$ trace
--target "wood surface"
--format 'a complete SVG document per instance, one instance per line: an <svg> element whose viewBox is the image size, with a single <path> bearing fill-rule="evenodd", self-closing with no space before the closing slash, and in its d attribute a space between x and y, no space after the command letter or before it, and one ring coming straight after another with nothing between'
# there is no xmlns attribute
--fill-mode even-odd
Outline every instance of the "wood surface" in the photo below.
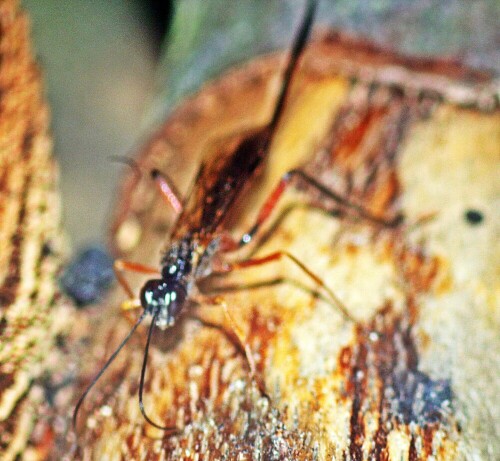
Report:
<svg viewBox="0 0 500 461"><path fill-rule="evenodd" d="M195 310L201 318L224 326L228 334L187 317L172 329L154 334L144 400L151 417L178 426L179 434L168 437L145 422L136 401L146 330L142 328L88 398L79 417L77 447L69 423L74 402L130 328L130 319L119 310L125 295L119 288L100 306L76 313L56 296L55 276L64 254L60 228L56 170L47 133L48 119L37 70L28 43L26 16L19 13L17 2L3 0L0 4L1 170L0 251L1 320L0 459L144 459L313 460L334 459L417 460L494 459L499 452L499 394L498 218L500 135L498 88L491 77L453 62L408 59L332 33L317 37L305 55L262 176L250 185L228 219L228 228L238 236L252 224L260 205L284 172L298 165L340 194L380 217L404 213L405 221L396 229L377 225L303 187L284 195L260 244L248 251L259 256L281 248L292 253L322 278L348 308L355 321L344 319L322 290L287 261L234 273L230 278L208 281L212 288L232 285L234 289L223 294L239 327L245 332L270 399L265 398L249 376L247 362L231 340L231 331L219 309L203 305ZM245 130L265 123L270 116L284 63L285 54L263 57L230 72L185 101L138 152L136 158L144 172L154 167L168 173L185 194L201 160ZM124 178L111 225L111 238L117 254L145 264L158 264L173 220L146 174L140 179L132 173ZM138 291L142 279L129 278Z"/></svg>
<svg viewBox="0 0 500 461"><path fill-rule="evenodd" d="M0 1L0 460L5 461L21 459L46 459L55 438L57 417L55 408L59 403L50 400L51 390L71 371L64 367L64 355L55 346L57 340L70 327L71 311L58 294L56 277L66 251L60 223L60 200L58 188L58 168L52 156L52 142L48 133L49 113L43 94L40 70L34 60L30 44L28 17L18 9L18 1Z"/></svg>
<svg viewBox="0 0 500 461"><path fill-rule="evenodd" d="M498 200L498 163L500 151L500 120L497 83L486 74L465 68L457 62L408 59L329 32L312 44L303 60L264 172L248 189L227 222L236 236L251 226L260 205L284 172L299 165L332 189L379 216L405 215L404 223L395 230L376 225L307 190L291 191L281 202L264 241L249 252L259 256L285 248L323 278L349 310L357 322L347 321L324 298L326 294L286 261L212 281L212 286L231 285L235 290L224 295L239 326L245 331L270 397L268 402L249 379L247 364L225 335L188 318L171 331L157 334L150 360L146 406L156 420L178 424L179 435L167 437L145 423L137 407L137 384L145 336L128 348L126 363L107 376L109 393L90 404L82 441L84 458L129 458L145 452L150 459L373 459L410 460L493 459L498 450L498 319L498 217L494 210ZM144 172L156 167L172 176L181 190L187 192L200 161L240 132L264 123L270 115L284 60L283 55L257 59L209 84L179 107L136 156ZM120 193L112 232L114 246L129 259L158 264L173 218L148 179L129 174ZM202 307L197 314L223 325L224 317L213 307ZM468 212L479 212L484 219L478 224L466 219ZM113 324L113 345L127 328L117 334Z"/></svg>

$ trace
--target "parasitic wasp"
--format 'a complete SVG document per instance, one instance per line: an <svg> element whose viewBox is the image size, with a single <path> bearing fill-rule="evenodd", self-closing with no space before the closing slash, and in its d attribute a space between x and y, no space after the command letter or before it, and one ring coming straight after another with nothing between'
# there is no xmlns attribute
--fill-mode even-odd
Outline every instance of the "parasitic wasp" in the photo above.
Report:
<svg viewBox="0 0 500 461"><path fill-rule="evenodd" d="M251 242L268 219L283 193L290 185L305 184L320 194L356 211L360 216L386 226L398 225L399 219L387 220L373 216L361 207L350 202L321 184L300 169L294 169L286 173L261 207L254 225L237 240L225 229L224 219L246 185L254 180L261 170L283 112L292 79L299 59L303 53L311 31L317 0L308 0L303 20L296 35L284 73L272 116L268 124L245 135L234 150L202 163L192 189L186 200L181 198L170 178L156 170L151 171L151 175L161 195L177 214L177 219L170 236L170 244L162 256L160 269L122 260L115 261L115 270L118 280L128 295L127 307L141 307L143 311L131 329L79 398L73 413L73 427L76 433L78 413L87 395L147 316L152 318L148 331L139 382L139 405L142 415L149 424L168 433L176 433L176 427L159 424L151 419L144 408L143 395L148 356L152 334L155 327L164 330L173 326L189 303L220 305L236 333L238 329L232 320L226 305L218 296L212 296L202 291L199 282L214 274L226 274L232 271L265 264L287 258L327 293L331 303L335 305L347 319L355 321L345 307L323 280L293 255L285 250L273 252L265 256L232 262L226 261L224 257L242 248ZM126 271L157 276L145 282L138 299L122 274ZM236 334L243 350L253 378L256 378L256 369L249 346Z"/></svg>

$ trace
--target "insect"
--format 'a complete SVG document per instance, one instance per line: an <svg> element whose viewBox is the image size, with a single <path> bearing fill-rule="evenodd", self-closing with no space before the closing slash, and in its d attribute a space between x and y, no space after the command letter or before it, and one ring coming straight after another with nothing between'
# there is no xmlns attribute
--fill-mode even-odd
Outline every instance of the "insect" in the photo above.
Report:
<svg viewBox="0 0 500 461"><path fill-rule="evenodd" d="M218 304L231 320L226 304L218 298L201 292L198 282L215 273L226 273L239 269L265 264L284 258L288 259L325 290L333 304L337 306L346 318L353 320L341 302L322 280L293 255L285 251L277 251L265 256L233 262L227 262L223 256L240 249L252 241L261 227L267 220L287 187L299 181L367 218L385 225L394 225L394 222L375 217L326 188L301 170L292 170L285 174L263 205L253 226L239 239L233 238L224 227L224 218L243 189L258 173L268 153L271 142L282 115L293 74L307 42L317 4L317 0L308 0L303 20L293 45L273 114L268 124L244 136L234 150L224 155L217 155L202 164L191 192L186 201L182 200L169 178L155 170L150 173L162 196L178 215L177 221L170 236L170 245L161 260L161 270L135 263L118 260L115 264L117 278L129 296L129 304L144 310L130 331L86 389L76 404L73 416L73 427L76 431L78 413L84 399L136 330L145 317L150 315L152 319L148 332L139 382L139 406L144 419L156 428L174 433L177 428L158 424L148 416L143 403L143 393L148 355L153 329L157 327L163 330L172 326L190 303ZM145 282L137 300L123 275L125 270L158 276ZM249 347L241 341L252 375L255 376L255 367Z"/></svg>

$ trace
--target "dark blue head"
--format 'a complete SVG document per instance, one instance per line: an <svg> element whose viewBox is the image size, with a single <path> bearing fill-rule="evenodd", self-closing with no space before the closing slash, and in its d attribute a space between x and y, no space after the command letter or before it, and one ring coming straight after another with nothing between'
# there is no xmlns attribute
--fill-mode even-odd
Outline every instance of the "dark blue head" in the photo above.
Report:
<svg viewBox="0 0 500 461"><path fill-rule="evenodd" d="M156 317L156 324L159 328L164 329L174 324L181 311L187 296L187 291L185 285L174 278L168 278L164 279L155 279L147 281L142 288L140 295L140 301L143 308L150 314Z"/></svg>

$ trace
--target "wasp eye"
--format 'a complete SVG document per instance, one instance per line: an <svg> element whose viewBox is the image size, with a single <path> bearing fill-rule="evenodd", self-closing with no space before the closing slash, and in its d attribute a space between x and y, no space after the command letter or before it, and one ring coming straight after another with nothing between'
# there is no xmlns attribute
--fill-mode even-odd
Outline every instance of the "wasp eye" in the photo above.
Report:
<svg viewBox="0 0 500 461"><path fill-rule="evenodd" d="M163 293L162 287L164 284L162 280L150 280L145 283L141 290L140 297L140 301L143 308L147 311L152 314L155 309L156 309L160 302L159 300Z"/></svg>

